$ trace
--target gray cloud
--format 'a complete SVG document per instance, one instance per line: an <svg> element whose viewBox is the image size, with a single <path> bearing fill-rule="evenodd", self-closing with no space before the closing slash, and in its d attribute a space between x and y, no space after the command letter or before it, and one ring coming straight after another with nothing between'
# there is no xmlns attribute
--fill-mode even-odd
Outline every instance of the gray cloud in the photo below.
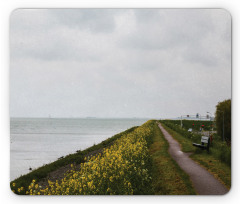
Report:
<svg viewBox="0 0 240 204"><path fill-rule="evenodd" d="M92 32L98 32L102 33L109 32L113 32L115 27L113 16L119 10L105 9L70 9L72 10L64 9L53 9L55 10L51 10L52 17L56 19L57 23L59 23L63 25L68 27L75 28L83 30L89 30Z"/></svg>
<svg viewBox="0 0 240 204"><path fill-rule="evenodd" d="M220 60L216 54L219 48L219 43L226 44L225 50L229 53L231 22L229 14L224 11L194 9L180 10L171 9L161 10L149 9L151 10L136 10L136 20L140 26L133 34L122 39L122 44L127 47L135 49L142 49L144 50L149 49L170 51L174 49L175 52L183 58L194 63L201 63L204 65L216 65ZM227 29L221 30L224 23ZM217 25L219 20L223 22L221 25ZM156 20L153 23L152 19Z"/></svg>
<svg viewBox="0 0 240 204"><path fill-rule="evenodd" d="M87 116L108 117L173 117L183 114L209 111L213 113L217 102L231 97L231 18L226 11L218 9L66 9L22 9L14 11L10 19L10 47L11 51L10 76L10 116L27 116L44 117L50 114L54 117L83 117Z"/></svg>

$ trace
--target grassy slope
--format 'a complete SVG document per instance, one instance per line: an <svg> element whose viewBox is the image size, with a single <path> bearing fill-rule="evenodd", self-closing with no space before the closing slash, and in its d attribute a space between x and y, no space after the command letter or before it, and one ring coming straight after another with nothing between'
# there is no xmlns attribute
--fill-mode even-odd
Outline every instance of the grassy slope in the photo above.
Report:
<svg viewBox="0 0 240 204"><path fill-rule="evenodd" d="M14 183L16 184L14 188L11 189L17 191L17 188L22 187L24 187L26 190L34 178L37 182L41 180L42 179L47 177L49 173L54 171L61 167L66 166L66 165L75 163L76 164L83 163L85 155L86 155L92 152L106 147L112 144L115 140L119 138L123 135L131 132L135 129L138 127L133 127L125 131L115 135L113 137L109 138L98 144L88 148L88 149L81 151L77 151L77 153L68 155L56 161L49 164L43 166L25 175L21 176L10 183L10 185L12 186L11 184Z"/></svg>
<svg viewBox="0 0 240 204"><path fill-rule="evenodd" d="M193 152L193 153L190 157L210 172L221 182L222 182L229 190L231 186L231 167L225 163L221 162L216 156L216 155L211 153L211 147L210 149L210 153L208 153L195 147L192 145L192 141L176 132L166 126L167 125L162 124L165 129L179 142L182 148L182 151L187 152Z"/></svg>
<svg viewBox="0 0 240 204"><path fill-rule="evenodd" d="M162 194L163 195L189 195L196 194L193 188L190 180L188 175L184 172L181 169L177 164L171 157L168 152L168 146L169 146L157 124L155 122L154 128L153 143L150 147L149 151L152 157L153 161L153 191L158 195Z"/></svg>

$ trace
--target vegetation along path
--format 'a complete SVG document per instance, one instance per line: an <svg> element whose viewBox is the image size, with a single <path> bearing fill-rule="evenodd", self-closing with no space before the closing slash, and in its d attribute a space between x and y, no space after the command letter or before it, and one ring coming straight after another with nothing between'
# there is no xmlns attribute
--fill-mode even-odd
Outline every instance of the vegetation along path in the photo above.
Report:
<svg viewBox="0 0 240 204"><path fill-rule="evenodd" d="M169 144L169 153L182 169L189 175L195 189L198 194L203 195L222 195L228 192L228 189L216 179L215 179L213 175L189 158L189 154L185 153L182 152L179 143L175 140L173 138L162 126L161 124L158 125Z"/></svg>

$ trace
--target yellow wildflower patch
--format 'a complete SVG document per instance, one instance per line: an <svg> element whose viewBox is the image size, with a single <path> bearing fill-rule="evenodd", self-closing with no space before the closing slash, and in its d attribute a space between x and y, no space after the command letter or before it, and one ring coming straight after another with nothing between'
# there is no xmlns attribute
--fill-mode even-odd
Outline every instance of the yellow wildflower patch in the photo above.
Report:
<svg viewBox="0 0 240 204"><path fill-rule="evenodd" d="M86 163L81 163L79 170L74 169L72 164L72 170L60 181L53 182L49 181L48 187L44 189L39 188L38 183L37 185L33 179L31 186L30 184L28 194L39 195L75 195L79 194L86 195L107 195L140 194L145 194L145 191L148 190L151 185L151 178L147 170L149 162L148 146L148 142L153 130L152 121L149 121L131 132L124 135L115 141L114 144L107 148L103 149L102 153L94 156L85 158Z"/></svg>

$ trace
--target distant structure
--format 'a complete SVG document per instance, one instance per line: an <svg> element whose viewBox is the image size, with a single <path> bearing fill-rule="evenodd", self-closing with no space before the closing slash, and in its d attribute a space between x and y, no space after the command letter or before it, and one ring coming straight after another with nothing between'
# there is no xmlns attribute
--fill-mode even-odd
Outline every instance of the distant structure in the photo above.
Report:
<svg viewBox="0 0 240 204"><path fill-rule="evenodd" d="M198 113L195 114L197 115L181 115L181 117L179 118L181 121L181 127L183 126L182 121L183 120L202 120L206 121L210 120L208 121L213 121L214 119L214 117L210 117L208 114L205 116L203 116Z"/></svg>

